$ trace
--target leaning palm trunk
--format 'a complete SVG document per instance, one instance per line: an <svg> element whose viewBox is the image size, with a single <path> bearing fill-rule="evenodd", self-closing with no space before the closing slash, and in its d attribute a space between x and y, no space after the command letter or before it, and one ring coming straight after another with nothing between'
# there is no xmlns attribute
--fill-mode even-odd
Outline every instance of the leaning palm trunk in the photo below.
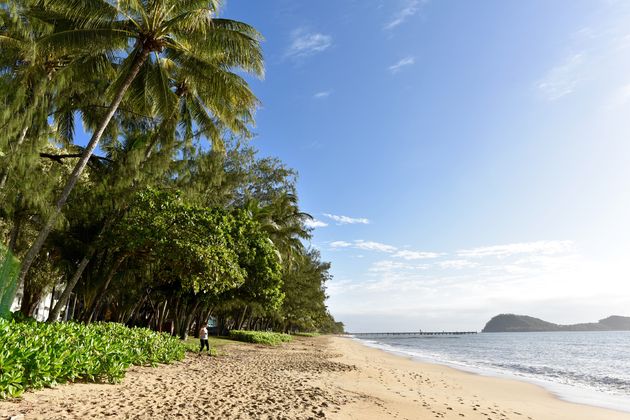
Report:
<svg viewBox="0 0 630 420"><path fill-rule="evenodd" d="M110 216L105 221L100 231L88 249L88 250L77 267L72 277L65 287L59 299L51 311L46 322L50 323L58 321L62 309L66 307L68 303L71 294L82 275L85 269L94 255L101 241L103 236L109 229L114 222L114 216Z"/></svg>
<svg viewBox="0 0 630 420"><path fill-rule="evenodd" d="M112 102L106 115L97 128L68 180L52 214L24 258L22 262L21 270L18 279L18 285L23 283L31 267L55 223L71 192L99 142L104 132L119 106L126 92L139 72L141 68L146 61L150 53L149 49L142 48L138 53L125 80L119 88Z"/></svg>
<svg viewBox="0 0 630 420"><path fill-rule="evenodd" d="M112 266L109 271L106 277L103 285L100 290L95 297L90 308L86 311L87 317L86 322L90 324L95 317L99 308L104 300L105 295L108 290L110 284L115 275L127 256L128 255L122 255L117 258Z"/></svg>
<svg viewBox="0 0 630 420"><path fill-rule="evenodd" d="M62 309L67 305L69 298L74 288L78 282L83 272L94 255L98 244L104 235L114 223L114 216L109 216L106 220L101 230L93 242L85 255L81 261L71 279L67 284L59 300L51 312L46 322L50 323L58 321ZM147 148L144 155L144 160L141 165L144 165L151 155L153 149L157 143L157 134Z"/></svg>
<svg viewBox="0 0 630 420"><path fill-rule="evenodd" d="M50 323L55 322L58 320L62 309L66 307L70 297L71 293L94 254L96 250L95 245L89 249L87 254L83 258L72 277L64 289L59 299L50 312L46 322Z"/></svg>

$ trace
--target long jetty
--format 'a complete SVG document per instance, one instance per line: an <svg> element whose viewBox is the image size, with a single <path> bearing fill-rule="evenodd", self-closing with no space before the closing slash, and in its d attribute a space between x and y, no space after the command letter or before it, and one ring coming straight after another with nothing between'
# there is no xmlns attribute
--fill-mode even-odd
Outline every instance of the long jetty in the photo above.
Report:
<svg viewBox="0 0 630 420"><path fill-rule="evenodd" d="M348 333L348 335L357 336L435 336L456 335L466 335L477 334L477 331L454 331L450 332L446 331L433 332L417 331L415 332L384 332L362 333Z"/></svg>

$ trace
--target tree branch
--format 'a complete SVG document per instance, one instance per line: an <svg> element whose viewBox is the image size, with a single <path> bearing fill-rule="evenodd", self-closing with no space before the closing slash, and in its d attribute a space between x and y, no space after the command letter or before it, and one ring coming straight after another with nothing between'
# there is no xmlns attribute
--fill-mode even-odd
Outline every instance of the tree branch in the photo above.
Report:
<svg viewBox="0 0 630 420"><path fill-rule="evenodd" d="M82 153L66 154L59 154L39 153L40 157L49 159L57 162L62 164L64 158L80 158L82 155ZM92 155L89 159L102 160L107 161L113 164L114 161L106 157L96 156L98 155Z"/></svg>

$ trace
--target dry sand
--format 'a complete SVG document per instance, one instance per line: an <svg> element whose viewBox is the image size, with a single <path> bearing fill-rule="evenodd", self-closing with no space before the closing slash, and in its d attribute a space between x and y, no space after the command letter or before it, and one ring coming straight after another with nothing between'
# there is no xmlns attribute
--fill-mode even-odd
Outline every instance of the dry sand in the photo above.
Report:
<svg viewBox="0 0 630 420"><path fill-rule="evenodd" d="M478 376L441 366L420 363L366 347L350 339L338 337L301 338L278 348L240 344L235 344L225 348L221 356L211 358L206 355L189 355L183 362L155 368L133 368L120 385L92 384L73 384L27 393L20 400L0 402L0 419L23 415L25 419L88 419L92 418L161 419L183 418L206 419L431 419L437 418L498 420L509 419L598 419L607 420L630 419L630 414L563 402L539 387L521 382Z"/></svg>
<svg viewBox="0 0 630 420"><path fill-rule="evenodd" d="M350 403L345 405L331 418L348 419L472 419L494 420L515 419L558 420L613 420L630 419L630 414L561 401L542 388L528 383L512 380L481 376L438 365L422 363L364 346L355 341L345 338L333 338L333 348L344 356L334 360L355 365L358 369L341 375L332 375L322 381L323 389L337 388L358 397Z"/></svg>

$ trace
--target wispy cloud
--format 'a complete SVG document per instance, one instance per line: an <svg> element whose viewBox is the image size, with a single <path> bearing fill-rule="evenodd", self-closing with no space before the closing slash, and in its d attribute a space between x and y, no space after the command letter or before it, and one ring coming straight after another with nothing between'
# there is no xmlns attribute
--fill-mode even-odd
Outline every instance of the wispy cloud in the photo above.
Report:
<svg viewBox="0 0 630 420"><path fill-rule="evenodd" d="M324 215L334 221L339 225L352 224L368 224L370 223L369 219L365 218L356 218L347 216L324 213Z"/></svg>
<svg viewBox="0 0 630 420"><path fill-rule="evenodd" d="M630 287L627 281L630 269L624 256L600 258L580 252L580 244L559 240L527 242L472 248L461 251L452 251L435 260L411 261L392 258L394 253L379 254L386 257L375 261L366 258L364 270L354 274L340 272L328 285L330 310L352 331L403 330L481 329L486 321L498 313L511 312L527 314L560 323L573 323L618 313L627 314L630 303ZM456 253L464 251L483 257L455 257ZM345 242L349 249L355 242ZM576 319L576 307L580 316Z"/></svg>
<svg viewBox="0 0 630 420"><path fill-rule="evenodd" d="M456 259L454 260L449 260L441 261L437 264L440 268L447 269L459 269L479 267L479 263L463 259Z"/></svg>
<svg viewBox="0 0 630 420"><path fill-rule="evenodd" d="M311 228L317 228L324 227L328 226L328 224L324 222L317 219L307 219L304 223L306 227Z"/></svg>
<svg viewBox="0 0 630 420"><path fill-rule="evenodd" d="M333 248L350 248L363 250L383 252L388 253L392 253L396 251L396 247L378 242L373 241L357 240L352 241L354 242L340 241L334 241L329 244Z"/></svg>
<svg viewBox="0 0 630 420"><path fill-rule="evenodd" d="M333 40L331 36L317 32L309 32L302 28L294 30L291 36L291 43L285 54L287 57L296 58L304 58L324 51L331 47Z"/></svg>
<svg viewBox="0 0 630 420"><path fill-rule="evenodd" d="M625 280L616 267L593 265L570 245L562 246L563 241L536 241L524 246L517 244L475 248L475 254L484 255L484 258L451 258L420 262L392 259L394 253L389 253L386 259L374 261L360 275L339 284L331 282L331 310L348 314L370 314L376 311L384 315L394 316L405 314L416 313L416 319L422 319L437 329L429 314L436 311L436 320L452 317L457 328L461 328L463 312L478 312L471 321L476 329L481 328L486 320L508 307L518 311L523 304L544 308L547 299L577 300L597 295L611 295L610 290L627 290L627 286L620 286ZM592 284L596 277L609 286L603 291ZM509 255L503 258L496 258L495 255ZM627 266L623 273L629 272Z"/></svg>
<svg viewBox="0 0 630 420"><path fill-rule="evenodd" d="M390 254L395 258L400 258L404 260L416 260L437 258L443 254L432 252L428 252L416 251L404 249L400 249L395 246L379 242L359 239L351 242L345 241L335 241L330 243L331 248L349 248L361 250L380 252Z"/></svg>
<svg viewBox="0 0 630 420"><path fill-rule="evenodd" d="M352 246L352 243L344 241L334 241L330 243L330 246L334 248L346 248Z"/></svg>
<svg viewBox="0 0 630 420"><path fill-rule="evenodd" d="M396 12L392 18L388 22L384 27L385 30L390 30L400 25L404 22L409 18L413 16L420 10L420 6L421 2L418 0L407 0L403 8Z"/></svg>
<svg viewBox="0 0 630 420"><path fill-rule="evenodd" d="M541 80L536 83L536 86L547 100L554 101L559 99L574 92L582 77L581 73L585 60L585 53L581 52L570 56L562 63L552 68Z"/></svg>
<svg viewBox="0 0 630 420"><path fill-rule="evenodd" d="M383 252L391 253L396 251L396 247L389 245L373 241L356 240L354 243L354 247L358 249Z"/></svg>
<svg viewBox="0 0 630 420"><path fill-rule="evenodd" d="M403 58L396 63L388 67L389 71L393 74L397 73L404 67L412 65L415 63L415 58L412 56L408 56Z"/></svg>
<svg viewBox="0 0 630 420"><path fill-rule="evenodd" d="M456 251L459 257L470 258L495 257L501 258L511 256L518 254L539 254L546 255L563 253L571 250L574 246L573 241L561 240L555 240L553 241L540 241L481 247Z"/></svg>
<svg viewBox="0 0 630 420"><path fill-rule="evenodd" d="M313 95L313 98L318 99L323 99L329 97L332 93L331 89L326 91L322 91L318 92Z"/></svg>
<svg viewBox="0 0 630 420"><path fill-rule="evenodd" d="M431 259L439 257L441 254L436 253L432 252L424 252L405 250L399 250L392 256L408 260Z"/></svg>
<svg viewBox="0 0 630 420"><path fill-rule="evenodd" d="M414 268L409 264L398 261L386 260L382 260L376 262L371 265L368 271L374 273L380 273L396 271L401 270L408 270Z"/></svg>

